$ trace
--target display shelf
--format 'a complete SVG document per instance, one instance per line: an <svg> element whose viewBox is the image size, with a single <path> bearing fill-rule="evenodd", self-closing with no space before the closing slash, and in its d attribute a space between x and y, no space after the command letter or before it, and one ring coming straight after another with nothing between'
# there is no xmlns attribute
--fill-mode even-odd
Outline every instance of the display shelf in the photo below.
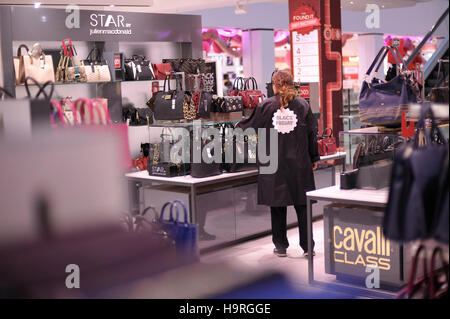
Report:
<svg viewBox="0 0 450 319"><path fill-rule="evenodd" d="M125 175L128 179L139 181L144 181L161 182L167 184L183 186L201 186L215 183L228 181L236 179L258 175L258 169L240 172L232 173L223 173L219 175L209 177L201 178L195 178L190 175L183 176L169 177L152 176L146 171L141 171L137 172L129 173Z"/></svg>
<svg viewBox="0 0 450 319"><path fill-rule="evenodd" d="M379 189L379 190L356 189L352 189L348 190L340 189L340 185L335 185L337 186L333 186L312 191L306 193L307 197L313 200L317 200L332 201L338 200L340 202L347 202L353 204L369 205L383 207L387 204L388 196L388 188Z"/></svg>
<svg viewBox="0 0 450 319"><path fill-rule="evenodd" d="M155 122L149 126L151 127L171 127L175 128L190 127L194 126L194 120L180 120L178 121L153 121ZM212 126L220 124L236 124L240 121L239 120L229 121L215 121L204 119L198 119L200 120L195 120L200 126Z"/></svg>

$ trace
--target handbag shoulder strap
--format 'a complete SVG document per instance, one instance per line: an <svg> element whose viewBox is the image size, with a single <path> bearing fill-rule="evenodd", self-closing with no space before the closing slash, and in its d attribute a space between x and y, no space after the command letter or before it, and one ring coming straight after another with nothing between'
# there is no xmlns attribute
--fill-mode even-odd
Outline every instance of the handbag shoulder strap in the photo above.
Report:
<svg viewBox="0 0 450 319"><path fill-rule="evenodd" d="M162 206L160 215L159 218L161 223L164 219L164 215L166 207L170 206L171 208L173 204L172 202L167 202ZM170 220L173 221L172 216L171 214L170 216Z"/></svg>
<svg viewBox="0 0 450 319"><path fill-rule="evenodd" d="M382 57L379 61L377 67L375 68L375 72L379 72L378 71L385 58L389 51L392 54L397 64L397 65L401 65L403 70L405 67L405 63L397 47L386 46L387 49L385 51Z"/></svg>
<svg viewBox="0 0 450 319"><path fill-rule="evenodd" d="M258 90L256 79L254 77L250 77L246 80L245 85L245 90ZM250 83L252 83L252 89L250 89Z"/></svg>
<svg viewBox="0 0 450 319"><path fill-rule="evenodd" d="M188 224L188 218L187 209L184 203L185 202L183 202L179 200L174 200L170 208L170 213L171 219L173 219L173 215L172 215L174 206L176 209L176 217L175 221L178 222L179 220L179 216L178 205L182 207L183 208L184 216L184 224Z"/></svg>
<svg viewBox="0 0 450 319"><path fill-rule="evenodd" d="M112 122L108 108L108 107L104 101L100 98L94 98L92 101L93 106L97 112L98 113L100 114L101 120L102 122L107 124L111 124Z"/></svg>
<svg viewBox="0 0 450 319"><path fill-rule="evenodd" d="M84 123L85 118L86 108L87 107L89 112L90 118L90 124L94 123L93 110L92 101L88 99L84 98L79 98L72 104L74 104L75 112L79 112L77 111L80 110L80 124L86 124L88 123Z"/></svg>
<svg viewBox="0 0 450 319"><path fill-rule="evenodd" d="M41 85L38 81L31 77L26 77L25 80L25 86L28 97L29 98L33 98L30 91L29 86L29 81L33 82L39 89L38 93L35 95L34 99L40 98L38 97L42 94L43 94L46 100L51 100L54 90L54 84L52 81L48 81ZM45 88L50 85L50 94L46 94Z"/></svg>
<svg viewBox="0 0 450 319"><path fill-rule="evenodd" d="M3 96L11 98L14 98L14 96L8 91L4 88L2 87L0 87L0 98L4 97Z"/></svg>
<svg viewBox="0 0 450 319"><path fill-rule="evenodd" d="M366 73L366 76L370 76L371 73L373 69L379 60L382 54L386 53L388 49L387 48L386 46L383 46L378 53L370 66Z"/></svg>
<svg viewBox="0 0 450 319"><path fill-rule="evenodd" d="M21 51L24 47L26 49L26 53L27 51L28 53L29 49L25 44L22 44L18 47L17 52L17 57L20 57L21 55Z"/></svg>

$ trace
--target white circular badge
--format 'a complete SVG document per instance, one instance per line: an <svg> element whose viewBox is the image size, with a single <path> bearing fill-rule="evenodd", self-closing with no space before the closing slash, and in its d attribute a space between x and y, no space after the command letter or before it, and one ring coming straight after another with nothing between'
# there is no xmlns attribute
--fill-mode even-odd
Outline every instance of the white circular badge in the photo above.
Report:
<svg viewBox="0 0 450 319"><path fill-rule="evenodd" d="M297 125L297 118L296 114L292 111L288 109L285 109L282 111L279 109L274 115L272 120L274 128L280 133L285 134L290 132L294 130Z"/></svg>

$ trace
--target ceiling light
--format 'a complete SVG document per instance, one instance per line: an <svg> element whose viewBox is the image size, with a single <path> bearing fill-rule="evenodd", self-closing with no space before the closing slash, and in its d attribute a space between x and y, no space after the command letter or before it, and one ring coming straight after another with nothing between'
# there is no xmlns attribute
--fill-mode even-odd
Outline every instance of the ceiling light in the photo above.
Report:
<svg viewBox="0 0 450 319"><path fill-rule="evenodd" d="M110 5L108 6L110 7L114 7L116 6L112 4Z"/></svg>
<svg viewBox="0 0 450 319"><path fill-rule="evenodd" d="M353 5L355 3L352 1L350 1L350 4Z"/></svg>
<svg viewBox="0 0 450 319"><path fill-rule="evenodd" d="M34 3L34 8L39 8L41 4L41 2L38 2Z"/></svg>
<svg viewBox="0 0 450 319"><path fill-rule="evenodd" d="M385 8L385 5L380 6L383 8Z"/></svg>

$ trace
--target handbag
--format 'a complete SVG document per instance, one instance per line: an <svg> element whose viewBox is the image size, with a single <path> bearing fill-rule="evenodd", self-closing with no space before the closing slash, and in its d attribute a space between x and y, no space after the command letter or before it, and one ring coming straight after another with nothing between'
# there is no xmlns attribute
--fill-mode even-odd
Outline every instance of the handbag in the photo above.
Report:
<svg viewBox="0 0 450 319"><path fill-rule="evenodd" d="M182 254L196 260L198 259L197 240L197 231L198 225L189 223L188 215L186 206L182 201L176 200L174 201L165 203L161 209L160 220L162 227L175 242L177 254ZM184 220L182 223L179 219L179 207L183 208ZM169 219L165 219L165 211L168 206L170 209L170 215ZM174 213L176 214L174 218Z"/></svg>
<svg viewBox="0 0 450 319"><path fill-rule="evenodd" d="M448 262L444 259L444 255L443 251L441 247L438 246L433 249L433 252L431 258L430 270L429 279L429 299L435 299L448 298L449 272L449 266ZM441 262L441 267L438 271L436 268L436 260L438 256ZM444 277L444 280L440 280L440 277Z"/></svg>
<svg viewBox="0 0 450 319"><path fill-rule="evenodd" d="M152 64L153 69L155 78L158 80L165 80L168 73L170 73L174 71L171 64L169 63L162 63L160 64Z"/></svg>
<svg viewBox="0 0 450 319"><path fill-rule="evenodd" d="M16 84L23 84L25 79L25 74L23 57L21 53L22 49L26 49L27 54L29 50L28 48L25 44L21 44L18 48L17 52L17 56L14 57L14 64L15 74Z"/></svg>
<svg viewBox="0 0 450 319"><path fill-rule="evenodd" d="M201 154L201 159L200 163L195 163L191 160L191 176L197 178L202 178L222 174L222 162L217 163L213 161L214 155L214 148L208 148L205 146L213 141L213 140L210 136L206 139L202 139L199 133L200 141L197 141L197 143L194 143L193 134L191 134L191 140L192 150L191 154L197 152ZM205 152L211 163L204 162L203 157ZM196 149L193 148L196 147Z"/></svg>
<svg viewBox="0 0 450 319"><path fill-rule="evenodd" d="M245 108L256 108L258 104L262 102L264 99L264 94L259 90L258 89L256 79L253 77L251 77L246 80L245 84L245 88L244 90L239 92L239 95L243 97L242 98L243 104ZM252 87L250 89L250 83L252 83Z"/></svg>
<svg viewBox="0 0 450 319"><path fill-rule="evenodd" d="M32 48L27 55L22 56L23 62L24 74L25 78L31 78L35 79L38 83L42 84L48 82L48 81L55 82L55 75L52 56L44 54L40 43L35 43Z"/></svg>
<svg viewBox="0 0 450 319"><path fill-rule="evenodd" d="M225 124L220 126L223 132L223 169L230 173L243 171L257 169L257 158L256 154L257 140L257 136L250 136L244 135L243 142L239 141L238 143L236 136L233 136L228 128L233 128L233 124ZM233 156L231 161L226 158L227 148L233 147ZM251 148L249 144L251 144Z"/></svg>
<svg viewBox="0 0 450 319"><path fill-rule="evenodd" d="M337 153L336 139L333 136L333 132L331 128L326 128L320 137L319 135L318 138L318 145L319 155L322 156L332 155Z"/></svg>
<svg viewBox="0 0 450 319"><path fill-rule="evenodd" d="M122 110L123 120L125 121L130 120L129 123L130 126L143 126L153 124L153 113L151 109L147 108L136 108L131 104L129 104L124 106Z"/></svg>
<svg viewBox="0 0 450 319"><path fill-rule="evenodd" d="M408 241L429 238L433 232L433 221L439 212L440 179L449 149L445 139L437 126L429 103L423 103L420 119L417 124L417 129L413 140L405 145L395 153L388 199L383 222L385 237L399 241ZM431 117L431 128L429 132L425 132L425 119L429 113ZM419 135L423 130L426 140L426 144L419 148ZM434 143L431 137L434 133L438 135L443 144Z"/></svg>
<svg viewBox="0 0 450 319"><path fill-rule="evenodd" d="M242 96L225 96L223 97L216 97L212 98L212 111L215 112L225 113L236 112L242 112L243 110Z"/></svg>
<svg viewBox="0 0 450 319"><path fill-rule="evenodd" d="M399 126L401 123L401 114L402 108L412 103L417 103L418 99L414 90L415 81L412 72L408 71L402 63L402 72L387 83L373 78L370 84L367 80L363 81L359 99L359 115L362 122L373 125L388 126ZM393 53L398 65L400 65L400 61L404 62L397 48L385 46L379 52L366 73L366 77L369 77L377 61L381 58L380 63L389 51Z"/></svg>
<svg viewBox="0 0 450 319"><path fill-rule="evenodd" d="M245 89L245 82L244 78L240 77L237 77L233 82L232 90L229 92L228 96L239 96L239 93L243 90Z"/></svg>
<svg viewBox="0 0 450 319"><path fill-rule="evenodd" d="M402 299L425 298L429 297L429 287L428 289L429 281L429 274L427 268L427 261L425 247L426 246L420 245L417 250L413 259L413 260L409 277L406 287L399 291L399 292L395 297L395 299ZM417 274L417 270L420 256L423 251L423 271L424 275L420 278L416 278Z"/></svg>
<svg viewBox="0 0 450 319"><path fill-rule="evenodd" d="M84 67L86 74L87 82L111 82L111 76L108 64L103 58L100 52L97 48L91 50L86 59L81 62Z"/></svg>
<svg viewBox="0 0 450 319"><path fill-rule="evenodd" d="M155 78L152 65L150 61L145 60L145 56L133 55L131 59L125 59L124 65L125 69L125 80L154 80Z"/></svg>
<svg viewBox="0 0 450 319"><path fill-rule="evenodd" d="M203 75L188 75L188 81L189 89L191 96L191 102L195 107L196 113L196 117L208 119L210 116L212 100L212 95L204 90ZM194 84L192 84L192 80L194 80Z"/></svg>
<svg viewBox="0 0 450 319"><path fill-rule="evenodd" d="M181 120L185 118L183 110L184 101L185 95L182 89L180 77L176 77L176 88L173 90L171 90L170 85L170 76L166 76L164 82L164 91L157 92L154 103L154 116L155 120Z"/></svg>

